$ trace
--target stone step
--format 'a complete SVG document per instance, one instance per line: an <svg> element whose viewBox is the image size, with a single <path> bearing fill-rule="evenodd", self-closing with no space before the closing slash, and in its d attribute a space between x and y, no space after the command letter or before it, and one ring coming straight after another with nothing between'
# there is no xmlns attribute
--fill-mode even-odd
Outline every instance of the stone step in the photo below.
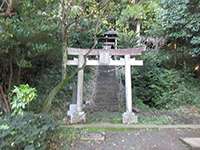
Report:
<svg viewBox="0 0 200 150"><path fill-rule="evenodd" d="M114 101L114 100L118 101L118 98L114 96L107 96L106 95L106 100L105 97L104 97L100 95L98 95L97 97L96 95L96 100L94 101Z"/></svg>
<svg viewBox="0 0 200 150"><path fill-rule="evenodd" d="M118 100L116 99L110 98L110 100L104 101L104 99L98 98L98 100L97 98L95 102L98 103L111 103L112 104L116 102L117 104Z"/></svg>
<svg viewBox="0 0 200 150"><path fill-rule="evenodd" d="M110 84L108 87L104 87L106 84L102 85L98 86L97 84L98 90L97 92L102 91L103 92L104 91L105 93L105 90L106 92L115 93L116 90L118 90L118 87L113 86L113 88ZM110 91L108 91L106 90L108 90Z"/></svg>
<svg viewBox="0 0 200 150"><path fill-rule="evenodd" d="M118 100L112 99L108 101L109 100L105 101L101 99L99 99L95 101L97 104L100 103L104 103L109 104L107 103L111 104L118 103Z"/></svg>
<svg viewBox="0 0 200 150"><path fill-rule="evenodd" d="M110 90L106 92L116 93L115 92L115 90L118 90L118 87L117 87L113 85L114 86L108 85L110 86L105 87L106 84L102 85L97 85L98 87L98 91L104 91L104 92L109 89ZM109 84L109 83L108 82L108 84ZM111 84L111 83L110 82L110 84ZM111 89L112 89L112 90L111 91Z"/></svg>
<svg viewBox="0 0 200 150"><path fill-rule="evenodd" d="M113 107L118 106L118 103L110 104L112 103L96 103L95 105L99 107L103 107L101 106L105 107L103 106L108 107L106 106L110 107Z"/></svg>
<svg viewBox="0 0 200 150"><path fill-rule="evenodd" d="M119 105L117 104L111 104L113 105L109 104L111 105L103 104L95 104L95 106L100 107L115 107Z"/></svg>
<svg viewBox="0 0 200 150"><path fill-rule="evenodd" d="M97 83L96 85L100 87L98 88L108 88L106 87L118 88L118 84L116 83L110 82L112 81L109 81L105 82ZM105 86L106 85L108 86Z"/></svg>
<svg viewBox="0 0 200 150"><path fill-rule="evenodd" d="M115 71L115 67L111 66L99 66L98 70L96 86L95 97L94 101L96 106L94 109L97 111L118 111L119 107L119 102L118 98L119 86L118 81L116 77Z"/></svg>
<svg viewBox="0 0 200 150"><path fill-rule="evenodd" d="M97 103L116 103L114 102L118 103L118 99L117 98L109 97L108 98L110 99L105 100L104 98L100 97L99 97L94 101Z"/></svg>
<svg viewBox="0 0 200 150"><path fill-rule="evenodd" d="M94 105L101 107L99 106L103 106L108 107L106 106L110 107L114 106L118 106L118 103L97 103Z"/></svg>
<svg viewBox="0 0 200 150"><path fill-rule="evenodd" d="M83 132L80 137L80 140L85 141L96 141L94 142L99 141L104 141L105 139L105 134L103 133L89 133L85 132L87 133Z"/></svg>
<svg viewBox="0 0 200 150"><path fill-rule="evenodd" d="M95 107L94 106L93 111L104 112L118 112L119 111L119 107L113 108L115 107L108 107L110 108L106 107Z"/></svg>
<svg viewBox="0 0 200 150"><path fill-rule="evenodd" d="M105 106L97 106L95 107L101 110L102 109L108 110L106 111L114 110L118 110L119 108L119 106L118 105L110 107L111 106L107 106L103 105Z"/></svg>
<svg viewBox="0 0 200 150"><path fill-rule="evenodd" d="M118 107L118 104L113 105L109 104L111 105L107 104L95 104L96 107L100 108L104 107L102 108L107 108Z"/></svg>
<svg viewBox="0 0 200 150"><path fill-rule="evenodd" d="M108 102L100 101L96 101L95 104L98 105L96 104L101 105L107 104L108 105L113 105L118 104L118 101L106 101Z"/></svg>
<svg viewBox="0 0 200 150"><path fill-rule="evenodd" d="M106 88L107 87L111 87L112 84L112 88L116 87L114 88L118 87L118 83L115 83L109 80L107 81L103 81L98 83L97 81L96 85L101 86L108 85L104 87ZM101 80L103 80L102 78Z"/></svg>

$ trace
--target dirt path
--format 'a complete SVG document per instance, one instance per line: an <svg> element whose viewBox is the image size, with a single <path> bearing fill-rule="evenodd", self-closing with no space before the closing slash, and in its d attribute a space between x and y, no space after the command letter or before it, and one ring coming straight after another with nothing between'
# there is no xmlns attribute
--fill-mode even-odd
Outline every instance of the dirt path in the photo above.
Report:
<svg viewBox="0 0 200 150"><path fill-rule="evenodd" d="M200 125L191 124L187 124L183 125L185 124L169 125L160 125L144 124L132 124L128 125L122 124L103 123L92 123L90 124L78 124L65 126L65 124L63 127L79 129L90 128L108 129L133 129L137 130L142 129L195 129L200 130Z"/></svg>
<svg viewBox="0 0 200 150"><path fill-rule="evenodd" d="M179 138L186 137L200 137L200 129L162 129L158 130L156 129L152 130L140 129L138 130L132 131L106 132L105 135L105 140L100 142L96 141L77 141L73 147L72 146L72 150L189 150L189 149L186 145L181 142Z"/></svg>

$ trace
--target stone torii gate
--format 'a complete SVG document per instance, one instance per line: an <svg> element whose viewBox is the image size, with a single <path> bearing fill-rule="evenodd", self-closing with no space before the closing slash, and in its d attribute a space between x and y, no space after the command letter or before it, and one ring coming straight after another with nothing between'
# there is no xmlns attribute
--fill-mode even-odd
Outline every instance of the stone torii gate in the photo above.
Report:
<svg viewBox="0 0 200 150"><path fill-rule="evenodd" d="M88 57L86 60L85 65L88 66L108 65L111 66L125 66L125 73L126 105L126 112L123 113L123 119L122 119L124 124L136 123L137 121L137 117L132 110L132 92L131 71L131 66L140 66L144 65L142 60L137 60L136 61L135 56L141 55L142 51L146 50L143 46L139 48L117 49L103 48L105 49L92 49L88 56L99 56L98 59L91 59L94 57ZM83 91L84 73L84 69L83 69L78 72L77 91L77 104L75 105L70 105L70 110L68 111L68 115L70 118L70 123L74 123L85 122L86 120L86 116L82 109L83 101ZM70 65L77 66L80 68L84 63L84 57L90 50L91 49L70 48L68 48L68 55L74 56L78 56L78 58L73 57L75 58L68 60L66 65ZM118 56L119 59L115 59L117 58L114 56Z"/></svg>

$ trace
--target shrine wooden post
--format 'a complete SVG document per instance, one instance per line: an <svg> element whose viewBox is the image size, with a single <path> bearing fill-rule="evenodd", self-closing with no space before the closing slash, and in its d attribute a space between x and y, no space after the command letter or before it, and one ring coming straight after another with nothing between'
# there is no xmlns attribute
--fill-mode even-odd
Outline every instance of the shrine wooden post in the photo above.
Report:
<svg viewBox="0 0 200 150"><path fill-rule="evenodd" d="M113 66L125 66L125 78L126 100L126 111L123 115L123 123L128 124L137 122L137 117L132 110L132 92L131 71L131 66L140 66L144 65L142 60L137 60L136 61L135 56L140 55L145 50L144 46L139 48L119 49L94 49L87 55L90 56L99 56L99 60L91 59L86 58L86 62L85 65L88 66L108 65ZM86 120L86 116L82 109L83 99L83 87L84 73L84 69L82 69L78 72L77 91L77 104L70 107L70 109L74 109L67 112L70 117L71 123L76 123L83 122ZM77 58L73 58L72 60L68 60L66 65L71 65L78 66L79 68L83 66L84 62L84 57L90 50L90 49L68 48L68 55L77 56L78 56L78 60ZM119 56L119 59L113 59L112 56Z"/></svg>

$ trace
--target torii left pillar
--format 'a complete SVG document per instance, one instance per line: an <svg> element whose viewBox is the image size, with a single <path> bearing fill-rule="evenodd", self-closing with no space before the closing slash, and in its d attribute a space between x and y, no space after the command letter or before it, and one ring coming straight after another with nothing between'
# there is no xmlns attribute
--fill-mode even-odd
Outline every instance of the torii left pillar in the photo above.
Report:
<svg viewBox="0 0 200 150"><path fill-rule="evenodd" d="M78 67L80 70L78 72L77 89L77 103L76 105L72 105L70 106L75 108L71 108L72 112L68 111L68 113L70 116L70 123L78 123L82 122L82 123L86 122L86 116L85 111L84 113L82 109L83 101L83 90L84 74L84 68L80 68L83 67L84 61L84 57L83 55L79 55L78 62Z"/></svg>

